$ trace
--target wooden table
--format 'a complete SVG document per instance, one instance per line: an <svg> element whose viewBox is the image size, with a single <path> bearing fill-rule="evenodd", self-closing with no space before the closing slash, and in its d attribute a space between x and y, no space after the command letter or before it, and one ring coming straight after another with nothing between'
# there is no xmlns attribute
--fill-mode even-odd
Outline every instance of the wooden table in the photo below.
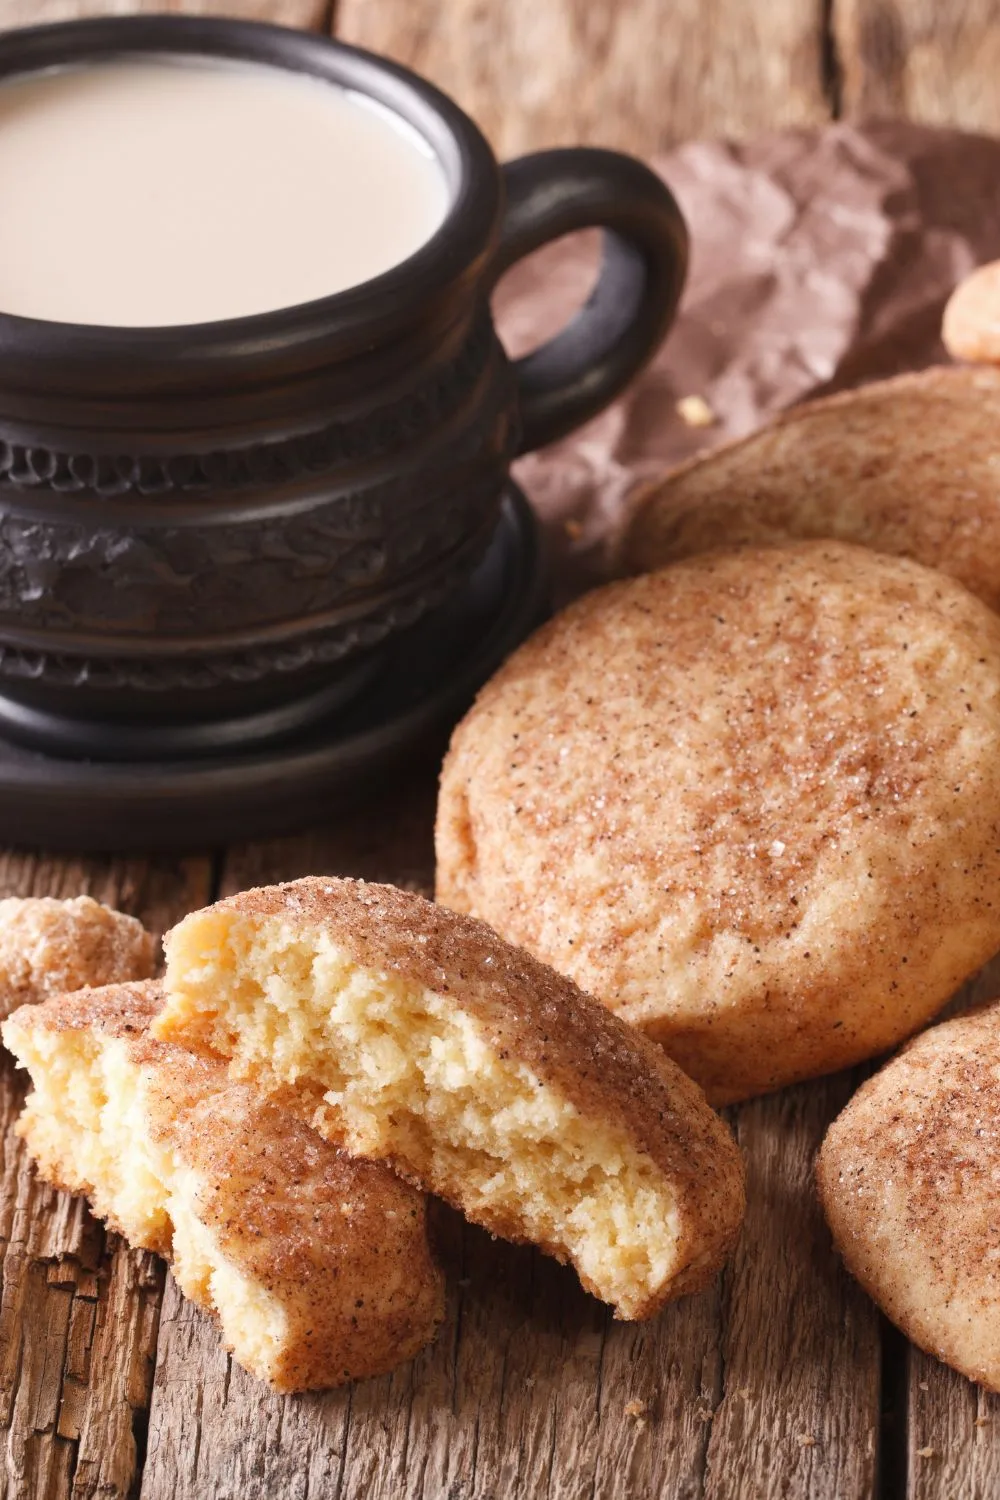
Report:
<svg viewBox="0 0 1000 1500"><path fill-rule="evenodd" d="M131 1252L95 1224L81 1205L36 1184L12 1130L22 1086L12 1068L0 1069L4 1181L0 1209L0 1415L5 1431L2 1495L52 1499L141 1495L142 1499L465 1500L507 1497L612 1500L625 1496L715 1500L767 1497L855 1500L874 1495L981 1500L1000 1495L1000 1403L905 1345L837 1266L811 1190L812 1159L826 1124L849 1096L854 1080L842 1076L751 1103L731 1113L749 1168L749 1216L737 1254L715 1287L644 1326L616 1325L561 1269L531 1253L503 1245L441 1214L450 1285L449 1317L433 1350L393 1376L322 1396L277 1399L229 1363L208 1320L183 1301L156 1258ZM825 120L839 113L890 110L987 129L1000 127L1000 0L945 7L928 0L356 0L341 0L335 28L346 37L398 56L442 82L480 118L503 153L576 138L648 150L688 136ZM57 859L13 853L1 857L0 886L8 893L69 895L85 890L160 927L221 892L306 873L352 873L431 891L433 777L387 786L381 801L304 837L170 859ZM309 27L334 24L326 0L251 0L235 9ZM0 0L0 25L76 14L77 0Z"/></svg>

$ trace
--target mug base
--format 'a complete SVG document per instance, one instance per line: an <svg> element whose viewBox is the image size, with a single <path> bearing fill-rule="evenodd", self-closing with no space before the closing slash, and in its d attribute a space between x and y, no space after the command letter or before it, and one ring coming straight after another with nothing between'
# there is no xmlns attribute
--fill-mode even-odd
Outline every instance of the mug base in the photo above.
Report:
<svg viewBox="0 0 1000 1500"><path fill-rule="evenodd" d="M225 721L215 742L172 749L165 726L114 726L114 743L81 744L79 724L27 723L23 704L0 700L0 830L6 843L89 852L202 848L235 840L275 836L316 824L336 808L337 798L423 757L440 752L450 730L482 684L546 613L545 575L537 523L524 495L510 482L494 538L465 590L387 647L365 683L351 681L348 699L342 677L281 710L288 716L265 743L251 743L244 720ZM39 753L40 737L63 730L77 734L76 748L61 748L59 754ZM160 753L153 757L151 734L156 736Z"/></svg>
<svg viewBox="0 0 1000 1500"><path fill-rule="evenodd" d="M0 738L46 754L70 759L119 761L171 759L214 755L252 746L258 748L285 743L313 725L325 722L371 684L384 666L384 652L370 655L349 670L331 674L332 679L319 688L269 708L211 719L174 722L150 715L145 721L63 715L0 691Z"/></svg>

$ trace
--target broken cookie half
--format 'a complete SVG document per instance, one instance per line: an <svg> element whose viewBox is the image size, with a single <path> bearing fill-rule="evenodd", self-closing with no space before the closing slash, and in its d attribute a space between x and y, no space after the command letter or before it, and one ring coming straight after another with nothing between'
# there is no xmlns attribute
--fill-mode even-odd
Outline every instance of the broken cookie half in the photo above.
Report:
<svg viewBox="0 0 1000 1500"><path fill-rule="evenodd" d="M584 1286L626 1318L649 1317L672 1297L704 1286L720 1266L738 1231L744 1208L743 1165L730 1133L693 1082L656 1047L544 964L505 942L486 925L392 887L329 878L246 892L188 917L167 936L167 1002L154 1027L158 1036L231 1058L235 1075L271 1090L291 1087L322 1099L312 1119L317 1128L356 1154L387 1161L412 1182L447 1199L471 1219L507 1239L532 1242L575 1267Z"/></svg>
<svg viewBox="0 0 1000 1500"><path fill-rule="evenodd" d="M225 1342L239 1363L280 1391L322 1388L386 1371L411 1358L433 1337L443 1314L443 1279L427 1247L424 1195L378 1164L353 1159L320 1137L281 1101L229 1080L223 1063L153 1039L148 1029L163 1000L158 983L135 983L85 990L19 1009L3 1025L3 1038L34 1083L18 1127L43 1177L62 1188L87 1194L96 1212L135 1245L170 1257L180 1290L218 1316Z"/></svg>

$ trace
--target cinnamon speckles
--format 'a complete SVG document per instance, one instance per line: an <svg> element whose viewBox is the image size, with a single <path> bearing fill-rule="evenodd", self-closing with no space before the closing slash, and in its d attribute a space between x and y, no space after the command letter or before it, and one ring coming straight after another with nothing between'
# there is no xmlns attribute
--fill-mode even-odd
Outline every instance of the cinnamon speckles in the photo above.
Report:
<svg viewBox="0 0 1000 1500"><path fill-rule="evenodd" d="M1000 1163L1000 1003L937 1026L917 1038L860 1089L829 1130L816 1167L821 1200L838 1248L850 1270L884 1311L915 1343L991 1389L1000 1391L1000 1223L996 1210Z"/></svg>
<svg viewBox="0 0 1000 1500"><path fill-rule="evenodd" d="M18 1006L87 986L148 979L154 971L158 944L137 919L107 907L85 895L66 900L12 897L0 900L0 1019Z"/></svg>
<svg viewBox="0 0 1000 1500"><path fill-rule="evenodd" d="M576 1268L584 1285L627 1318L652 1317L670 1298L699 1289L712 1279L735 1240L744 1211L743 1164L728 1128L707 1105L701 1090L654 1045L560 975L479 922L394 887L346 879L331 883L308 879L244 892L187 917L166 937L168 1002L153 1028L160 1038L225 1054L237 1074L266 1088L318 1089L324 1102L309 1115L318 1131L335 1135L355 1154L387 1161L408 1180L440 1196L496 1235L533 1243Z"/></svg>
<svg viewBox="0 0 1000 1500"><path fill-rule="evenodd" d="M443 772L437 830L438 898L491 922L653 1036L719 1101L736 1099L845 1065L889 1047L924 1022L1000 943L1000 695L1000 620L958 585L917 565L837 543L812 542L767 550L713 554L589 594L542 630L501 670L456 732Z"/></svg>

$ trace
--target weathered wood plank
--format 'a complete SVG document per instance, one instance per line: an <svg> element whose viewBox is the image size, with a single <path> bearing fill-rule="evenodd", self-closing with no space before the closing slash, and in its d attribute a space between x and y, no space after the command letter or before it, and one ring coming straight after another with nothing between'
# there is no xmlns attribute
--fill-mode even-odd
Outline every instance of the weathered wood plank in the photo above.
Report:
<svg viewBox="0 0 1000 1500"><path fill-rule="evenodd" d="M802 1495L814 1500L866 1500L875 1493L880 1406L879 1320L877 1311L837 1263L813 1187L814 1158L826 1128L851 1095L852 1079L844 1074L750 1102L736 1110L737 1134L748 1167L748 1211L744 1232L724 1282L723 1397L711 1424L705 1500L725 1500L736 1492L764 1500Z"/></svg>
<svg viewBox="0 0 1000 1500"><path fill-rule="evenodd" d="M314 30L329 29L333 9L332 0L0 0L0 30L75 19L82 16L117 15L141 12L180 12L188 14L220 14Z"/></svg>
<svg viewBox="0 0 1000 1500"><path fill-rule="evenodd" d="M576 0L447 0L338 0L337 31L344 39L389 55L426 75L454 96L475 117L504 157L550 145L589 142L647 153L695 135L744 134L778 125L817 122L831 116L824 83L823 6L820 0L768 0L768 4L748 5L739 0L635 0L615 5Z"/></svg>
<svg viewBox="0 0 1000 1500"><path fill-rule="evenodd" d="M936 1500L943 1496L961 1497L965 1500L993 1500L1000 1492L1000 1397L990 1395L931 1357L910 1346L907 1350L906 1471L906 1500Z"/></svg>
<svg viewBox="0 0 1000 1500"><path fill-rule="evenodd" d="M515 1494L566 1500L612 1500L619 1495L695 1497L701 1495L709 1417L721 1390L719 1289L679 1304L649 1326L615 1324L600 1305L582 1293L572 1274L531 1251L495 1242L441 1207L435 1226L449 1282L449 1312L435 1347L390 1377L313 1398L276 1398L229 1366L208 1321L168 1291L161 1332L142 1500L320 1494L349 1500L423 1500L450 1495L479 1500ZM224 890L309 873L351 873L431 892L434 780L426 778L384 790L379 807L361 806L332 831L231 852L225 871Z"/></svg>
<svg viewBox="0 0 1000 1500"><path fill-rule="evenodd" d="M82 1202L38 1183L13 1128L23 1098L24 1078L6 1057L0 1063L0 1150L3 1154L0 1193L0 1425L3 1435L0 1495L23 1500L127 1496L134 1485L151 1386L164 1269L154 1258L128 1250L94 1223ZM139 861L60 861L0 853L0 893L68 896L84 892L137 914L156 931L210 896L210 867L207 859L155 864Z"/></svg>
<svg viewBox="0 0 1000 1500"><path fill-rule="evenodd" d="M900 115L928 123L953 125L992 133L1000 128L1000 0L966 0L960 5L943 5L937 0L833 0L833 28L842 79L843 112L852 116Z"/></svg>

